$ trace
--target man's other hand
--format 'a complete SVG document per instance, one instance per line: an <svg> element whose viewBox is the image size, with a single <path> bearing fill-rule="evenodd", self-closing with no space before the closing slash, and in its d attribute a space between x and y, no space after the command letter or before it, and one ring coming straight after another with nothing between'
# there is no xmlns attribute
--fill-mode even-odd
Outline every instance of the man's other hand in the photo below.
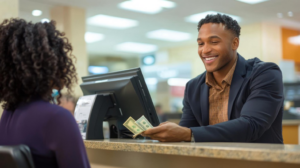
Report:
<svg viewBox="0 0 300 168"><path fill-rule="evenodd" d="M144 136L149 137L154 140L158 140L162 142L176 142L185 141L190 142L191 140L191 129L184 127L182 127L174 123L169 122L165 122L163 123L162 123L158 126L147 130L141 135Z"/></svg>

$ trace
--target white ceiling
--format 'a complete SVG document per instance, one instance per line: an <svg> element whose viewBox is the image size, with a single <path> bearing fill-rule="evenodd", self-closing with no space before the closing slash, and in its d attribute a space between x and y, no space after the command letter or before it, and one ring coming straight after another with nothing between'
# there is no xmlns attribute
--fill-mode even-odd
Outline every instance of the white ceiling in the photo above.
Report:
<svg viewBox="0 0 300 168"><path fill-rule="evenodd" d="M20 17L36 22L39 21L43 18L49 18L49 12L52 7L58 5L63 5L80 7L86 9L86 18L99 14L102 14L126 18L133 19L139 21L139 26L121 30L112 29L101 27L86 25L86 30L92 32L100 33L105 35L105 39L101 41L87 45L89 55L107 55L130 56L137 56L138 54L116 51L115 46L121 43L130 41L157 45L160 49L192 44L196 45L197 29L196 30L197 24L189 23L184 20L184 18L190 15L206 11L217 11L242 17L241 25L249 24L262 21L273 22L283 25L287 27L292 27L300 30L300 0L271 0L258 4L252 5L233 0L170 0L177 4L176 8L169 9L165 9L160 13L152 15L125 10L118 7L118 4L126 0L20 0ZM146 38L146 33L158 29L167 29L191 33L193 38L189 40L181 42L169 42ZM39 9L43 11L43 15L39 17L35 17L31 15L31 11L35 9ZM293 17L287 17L287 11L292 11L294 15ZM283 13L284 18L280 19L276 16L279 12Z"/></svg>

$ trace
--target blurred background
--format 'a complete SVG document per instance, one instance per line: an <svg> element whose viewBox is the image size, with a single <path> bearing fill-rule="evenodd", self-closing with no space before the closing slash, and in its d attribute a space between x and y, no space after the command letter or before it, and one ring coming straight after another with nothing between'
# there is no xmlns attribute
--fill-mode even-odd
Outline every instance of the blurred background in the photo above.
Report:
<svg viewBox="0 0 300 168"><path fill-rule="evenodd" d="M74 47L73 53L77 58L77 70L80 77L93 74L100 74L128 69L136 67L141 67L153 101L162 122L166 120L178 122L181 114L183 96L186 82L205 71L204 66L197 53L197 22L208 14L221 13L227 14L237 20L241 26L240 46L238 52L247 59L257 57L266 62L273 62L279 65L282 71L285 90L285 106L284 119L291 120L300 120L300 0L294 0L160 0L0 0L0 20L11 17L19 17L31 22L47 22L54 19L57 23L57 28L65 33ZM83 95L78 85L74 93L74 98Z"/></svg>

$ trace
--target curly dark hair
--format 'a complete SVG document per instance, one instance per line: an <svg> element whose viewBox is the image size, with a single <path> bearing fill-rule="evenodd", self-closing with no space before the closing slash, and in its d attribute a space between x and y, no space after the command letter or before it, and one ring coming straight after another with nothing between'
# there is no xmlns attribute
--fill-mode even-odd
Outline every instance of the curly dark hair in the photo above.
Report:
<svg viewBox="0 0 300 168"><path fill-rule="evenodd" d="M72 54L72 47L65 35L57 30L56 30L54 21L41 23L37 23L27 22L22 19L14 19L4 20L0 25L0 102L4 102L3 107L6 110L13 111L22 103L28 102L36 98L40 98L49 102L53 99L51 95L54 88L59 91L59 95L58 100L61 96L60 92L64 86L67 88L68 92L71 92L73 84L77 82L77 78L76 69L73 62L75 58Z"/></svg>
<svg viewBox="0 0 300 168"><path fill-rule="evenodd" d="M237 21L233 19L229 16L224 14L218 14L220 13L213 15L208 15L203 19L200 20L198 24L197 29L199 31L202 25L208 23L217 23L217 24L221 23L226 26L224 27L228 30L231 30L233 34L237 37L241 36L240 35L240 32L241 28L237 22Z"/></svg>

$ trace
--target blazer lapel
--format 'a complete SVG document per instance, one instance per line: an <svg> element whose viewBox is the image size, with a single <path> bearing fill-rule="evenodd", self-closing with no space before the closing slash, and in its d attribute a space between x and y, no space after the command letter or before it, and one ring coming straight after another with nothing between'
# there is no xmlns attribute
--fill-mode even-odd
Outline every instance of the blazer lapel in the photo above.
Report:
<svg viewBox="0 0 300 168"><path fill-rule="evenodd" d="M201 109L202 120L203 126L209 125L209 88L204 82L201 86L200 92L201 91L200 95L201 95L200 99Z"/></svg>
<svg viewBox="0 0 300 168"><path fill-rule="evenodd" d="M246 61L243 57L238 54L238 62L237 62L235 70L232 81L230 88L230 92L228 106L228 120L230 120L231 112L232 112L233 104L241 87L244 80L244 77L246 73Z"/></svg>

